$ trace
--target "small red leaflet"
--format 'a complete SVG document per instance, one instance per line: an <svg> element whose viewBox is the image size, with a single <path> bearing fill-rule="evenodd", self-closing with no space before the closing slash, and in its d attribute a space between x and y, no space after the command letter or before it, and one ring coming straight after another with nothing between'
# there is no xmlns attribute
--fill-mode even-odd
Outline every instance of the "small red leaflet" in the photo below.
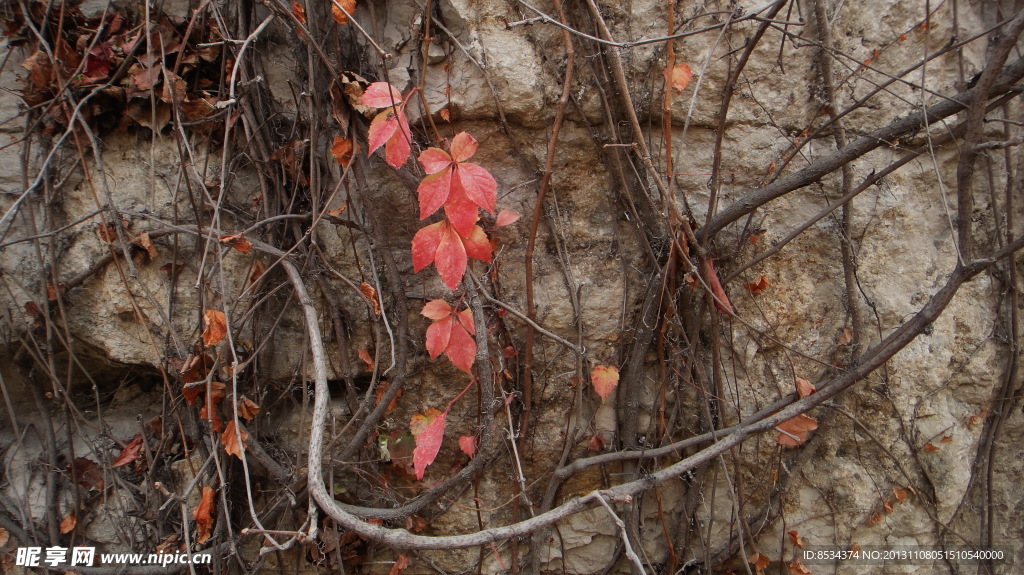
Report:
<svg viewBox="0 0 1024 575"><path fill-rule="evenodd" d="M385 160L392 168L397 169L404 165L411 153L411 133L404 109L406 102L397 88L385 82L376 82L369 85L364 92L361 101L362 105L372 108L382 109L371 122L368 134L368 157L381 146L385 146Z"/></svg>
<svg viewBox="0 0 1024 575"><path fill-rule="evenodd" d="M491 262L491 245L483 229L476 225L472 226L468 234L462 235L446 220L422 228L415 235L412 241L412 256L414 271L418 272L433 262L443 282L454 291L464 275L469 257L486 262Z"/></svg>
<svg viewBox="0 0 1024 575"><path fill-rule="evenodd" d="M496 200L497 184L492 175L484 167L465 161L473 156L478 146L478 141L466 132L461 132L452 139L450 154L438 148L429 148L420 154L419 161L427 174L417 188L420 208L420 219L425 219L443 205L448 219L460 234L467 235L478 220L477 208L481 208L493 214Z"/></svg>
<svg viewBox="0 0 1024 575"><path fill-rule="evenodd" d="M477 348L474 338L475 330L472 313L468 308L456 313L444 300L436 299L427 303L421 312L426 317L435 321L427 328L426 337L426 347L432 360L444 353L454 366L470 374L475 359Z"/></svg>

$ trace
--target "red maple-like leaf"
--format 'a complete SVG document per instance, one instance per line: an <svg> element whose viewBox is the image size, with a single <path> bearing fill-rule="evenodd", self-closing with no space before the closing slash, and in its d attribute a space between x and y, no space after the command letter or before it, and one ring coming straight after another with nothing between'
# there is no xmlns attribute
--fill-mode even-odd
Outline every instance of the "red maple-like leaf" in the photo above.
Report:
<svg viewBox="0 0 1024 575"><path fill-rule="evenodd" d="M443 353L447 356L454 366L470 374L475 359L477 347L474 339L475 331L472 313L468 308L456 313L444 300L437 299L427 303L421 312L426 317L435 321L427 328L426 339L426 347L433 360Z"/></svg>
<svg viewBox="0 0 1024 575"><path fill-rule="evenodd" d="M411 151L411 133L404 109L405 103L398 89L386 82L376 82L369 85L363 94L361 102L364 106L383 109L372 121L368 133L368 157L381 146L385 146L385 160L393 169L398 169L407 161Z"/></svg>
<svg viewBox="0 0 1024 575"><path fill-rule="evenodd" d="M469 257L486 262L491 262L491 246L484 231L478 226L472 226L468 234L462 235L446 220L422 228L415 235L412 242L412 256L415 273L433 263L442 280L450 289L455 290L464 275Z"/></svg>
<svg viewBox="0 0 1024 575"><path fill-rule="evenodd" d="M448 411L446 410L431 421L418 433L414 432L416 446L413 453L413 463L417 480L422 480L426 467L433 463L439 451L442 442ZM414 430L418 427L415 415L409 427Z"/></svg>
<svg viewBox="0 0 1024 575"><path fill-rule="evenodd" d="M460 234L468 235L478 218L477 207L493 213L497 194L497 185L492 175L484 168L466 161L474 154L478 146L477 140L464 131L453 138L450 148L451 154L437 148L430 148L421 153L419 161L428 175L421 182L417 190L420 204L420 219L425 219L443 205L447 216Z"/></svg>

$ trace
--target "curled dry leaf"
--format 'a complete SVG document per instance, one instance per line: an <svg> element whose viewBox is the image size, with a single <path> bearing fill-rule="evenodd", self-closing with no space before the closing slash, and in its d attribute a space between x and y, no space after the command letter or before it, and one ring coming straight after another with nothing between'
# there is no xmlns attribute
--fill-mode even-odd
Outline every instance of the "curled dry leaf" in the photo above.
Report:
<svg viewBox="0 0 1024 575"><path fill-rule="evenodd" d="M604 438L600 435L594 434L590 439L588 443L588 450L594 452L602 452L605 446L605 442Z"/></svg>
<svg viewBox="0 0 1024 575"><path fill-rule="evenodd" d="M244 254L251 252L253 246L251 242L241 233L237 234L227 235L219 237L220 242L229 246Z"/></svg>
<svg viewBox="0 0 1024 575"><path fill-rule="evenodd" d="M350 18L354 14L356 7L356 0L332 0L332 16L339 24L343 25L347 24Z"/></svg>
<svg viewBox="0 0 1024 575"><path fill-rule="evenodd" d="M362 282L360 286L360 291L372 304L375 316L381 316L381 305L377 290L366 282Z"/></svg>
<svg viewBox="0 0 1024 575"><path fill-rule="evenodd" d="M800 398L804 398L812 394L816 391L816 387L812 383L805 379L797 377L796 382L797 390Z"/></svg>
<svg viewBox="0 0 1024 575"><path fill-rule="evenodd" d="M219 343L224 340L227 334L227 326L225 313L218 310L207 309L203 315L205 328L201 336L204 343L207 347L211 347Z"/></svg>
<svg viewBox="0 0 1024 575"><path fill-rule="evenodd" d="M202 490L201 502L193 509L192 515L197 525L197 533L196 537L199 544L203 544L208 541L212 533L214 500L215 491L210 486L204 486Z"/></svg>
<svg viewBox="0 0 1024 575"><path fill-rule="evenodd" d="M905 500L907 496L907 492L905 490L898 488L894 488L893 493L896 500L901 502L901 501Z"/></svg>
<svg viewBox="0 0 1024 575"><path fill-rule="evenodd" d="M9 540L9 534L7 530L3 528L0 528L0 548L5 546Z"/></svg>
<svg viewBox="0 0 1024 575"><path fill-rule="evenodd" d="M64 517L60 524L59 529L61 534L67 534L74 530L74 529L77 524L77 517L72 513L70 513Z"/></svg>
<svg viewBox="0 0 1024 575"><path fill-rule="evenodd" d="M105 481L103 477L103 473L98 463L92 460L78 456L68 467L70 472L72 471L78 485L90 491L102 491L105 486Z"/></svg>
<svg viewBox="0 0 1024 575"><path fill-rule="evenodd" d="M158 255L158 252L149 235L148 232L144 232L131 241L133 244L143 249L151 260L155 259Z"/></svg>
<svg viewBox="0 0 1024 575"><path fill-rule="evenodd" d="M403 554L400 554L391 568L388 575L401 575L405 569L409 566L409 561L407 555Z"/></svg>
<svg viewBox="0 0 1024 575"><path fill-rule="evenodd" d="M262 261L257 259L253 263L248 277L250 284L255 284L266 272L266 266Z"/></svg>
<svg viewBox="0 0 1024 575"><path fill-rule="evenodd" d="M744 288L752 294L758 294L765 290L771 284L763 274L757 281L744 283Z"/></svg>
<svg viewBox="0 0 1024 575"><path fill-rule="evenodd" d="M143 446L143 439L140 434L136 434L130 443L124 447L120 453L111 464L111 467L114 468L129 464L137 460L141 454Z"/></svg>
<svg viewBox="0 0 1024 575"><path fill-rule="evenodd" d="M617 367L599 365L592 370L591 377L594 390L600 396L603 402L608 397L619 383L619 371Z"/></svg>
<svg viewBox="0 0 1024 575"><path fill-rule="evenodd" d="M292 13L295 17L301 24L306 25L307 23L307 19L305 9L299 2L292 2Z"/></svg>
<svg viewBox="0 0 1024 575"><path fill-rule="evenodd" d="M355 155L358 151L358 147L355 144L353 138L344 138L339 136L334 138L331 149L331 153L334 159L342 166L347 168L353 160Z"/></svg>
<svg viewBox="0 0 1024 575"><path fill-rule="evenodd" d="M768 566L771 560L766 556L759 552L755 552L747 558L747 562L753 566L758 574L761 574Z"/></svg>
<svg viewBox="0 0 1024 575"><path fill-rule="evenodd" d="M802 539L799 535L798 531L794 530L786 532L790 540L791 544L797 547L803 547L804 543Z"/></svg>
<svg viewBox="0 0 1024 575"><path fill-rule="evenodd" d="M226 452L241 459L244 451L244 442L248 439L249 435L245 430L236 427L234 420L230 420L227 424L224 431L221 436L221 442Z"/></svg>
<svg viewBox="0 0 1024 575"><path fill-rule="evenodd" d="M817 424L815 420L805 414L801 414L793 418L778 425L778 429L782 431L779 436L777 441L779 445L788 446L796 446L801 444L807 440L809 432L817 429Z"/></svg>
<svg viewBox="0 0 1024 575"><path fill-rule="evenodd" d="M368 350L364 348L360 348L357 353L361 361L364 363L366 371L373 371L375 363L373 356L370 354Z"/></svg>
<svg viewBox="0 0 1024 575"><path fill-rule="evenodd" d="M791 575L813 575L813 573L804 565L800 559L796 559L786 564L790 574Z"/></svg>
<svg viewBox="0 0 1024 575"><path fill-rule="evenodd" d="M243 396L241 400L238 404L238 415L247 421L250 421L257 416L260 410L260 406L250 399Z"/></svg>

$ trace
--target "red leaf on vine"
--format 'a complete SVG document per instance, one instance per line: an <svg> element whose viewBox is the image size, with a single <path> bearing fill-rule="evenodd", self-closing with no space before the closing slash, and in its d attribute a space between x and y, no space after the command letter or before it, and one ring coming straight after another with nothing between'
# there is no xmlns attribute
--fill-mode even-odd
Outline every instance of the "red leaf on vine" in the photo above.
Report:
<svg viewBox="0 0 1024 575"><path fill-rule="evenodd" d="M475 359L477 347L474 339L475 331L472 314L469 308L456 313L445 301L437 299L427 303L421 312L426 317L435 321L427 328L426 339L426 347L432 360L444 353L454 366L470 374Z"/></svg>
<svg viewBox="0 0 1024 575"><path fill-rule="evenodd" d="M227 334L227 330L226 317L224 313L218 310L207 309L203 316L205 328L201 336L204 343L207 347L211 347L219 343L224 340Z"/></svg>
<svg viewBox="0 0 1024 575"><path fill-rule="evenodd" d="M512 224L520 219L520 214L514 210L502 209L497 216L495 226L500 227Z"/></svg>
<svg viewBox="0 0 1024 575"><path fill-rule="evenodd" d="M619 383L619 372L617 367L613 366L603 366L599 365L594 368L591 374L592 382L595 392L605 401Z"/></svg>
<svg viewBox="0 0 1024 575"><path fill-rule="evenodd" d="M411 133L404 109L405 103L399 90L386 82L376 82L369 85L363 94L361 102L364 106L384 109L372 120L368 134L368 157L381 146L385 146L385 160L393 169L398 169L407 161L411 151Z"/></svg>
<svg viewBox="0 0 1024 575"><path fill-rule="evenodd" d="M471 458L474 456L477 445L477 439L473 436L462 436L459 440L459 444L460 448L465 454Z"/></svg>
<svg viewBox="0 0 1024 575"><path fill-rule="evenodd" d="M708 283L714 297L715 306L720 310L731 315L735 315L735 312L723 287L719 279L713 263L712 258L705 259L705 270Z"/></svg>
<svg viewBox="0 0 1024 575"><path fill-rule="evenodd" d="M671 81L672 87L676 92L681 93L686 89L692 79L692 71L689 65L684 63L674 67L671 72Z"/></svg>
<svg viewBox="0 0 1024 575"><path fill-rule="evenodd" d="M443 282L454 291L465 273L468 257L487 262L491 262L491 247L486 235L479 226L473 226L468 234L461 236L448 221L442 221L422 228L415 235L412 242L412 256L414 271L418 272L433 262Z"/></svg>
<svg viewBox="0 0 1024 575"><path fill-rule="evenodd" d="M443 205L447 216L460 234L467 235L477 219L477 207L493 213L496 200L497 184L493 177L486 169L466 161L473 155L478 147L478 142L466 132L462 132L454 137L450 147L451 155L438 148L430 148L421 153L419 161L428 175L422 180L418 188L421 220L427 217Z"/></svg>
<svg viewBox="0 0 1024 575"><path fill-rule="evenodd" d="M430 409L425 417L418 414L414 415L410 423L410 428L415 438L416 446L413 453L413 463L417 480L422 480L426 467L433 463L439 451L442 442L448 411L439 412L435 409Z"/></svg>
<svg viewBox="0 0 1024 575"><path fill-rule="evenodd" d="M200 545L204 543L211 537L211 529L213 522L213 515L215 490L208 486L204 486L202 490L201 502L193 509L192 516L196 520L197 528L197 541Z"/></svg>
<svg viewBox="0 0 1024 575"><path fill-rule="evenodd" d="M123 466L133 462L140 457L143 444L143 439L140 433L135 435L130 443L124 447L120 453L111 464L112 468Z"/></svg>

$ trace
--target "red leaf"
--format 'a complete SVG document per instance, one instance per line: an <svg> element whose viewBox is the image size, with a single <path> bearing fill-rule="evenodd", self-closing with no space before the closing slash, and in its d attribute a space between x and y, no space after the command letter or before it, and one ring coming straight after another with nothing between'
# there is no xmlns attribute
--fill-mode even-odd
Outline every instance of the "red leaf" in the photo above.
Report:
<svg viewBox="0 0 1024 575"><path fill-rule="evenodd" d="M373 108L387 108L396 106L402 103L402 96L400 91L392 85L386 82L376 82L369 84L363 93L361 100L362 105Z"/></svg>
<svg viewBox="0 0 1024 575"><path fill-rule="evenodd" d="M354 139L338 136L334 138L331 149L331 154L338 164L348 168L351 163L357 150Z"/></svg>
<svg viewBox="0 0 1024 575"><path fill-rule="evenodd" d="M453 365L468 374L472 375L472 367L475 360L477 347L474 339L462 326L457 326L452 329L449 343L445 353Z"/></svg>
<svg viewBox="0 0 1024 575"><path fill-rule="evenodd" d="M520 219L520 214L512 210L504 209L498 213L495 226L500 227L512 224Z"/></svg>
<svg viewBox="0 0 1024 575"><path fill-rule="evenodd" d="M241 233L237 234L227 235L219 237L219 242L230 245L233 248L244 254L249 253L252 249L252 243Z"/></svg>
<svg viewBox="0 0 1024 575"><path fill-rule="evenodd" d="M450 341L453 323L453 318L451 316L434 322L428 327L426 334L426 348L431 358L434 359L443 353L448 347Z"/></svg>
<svg viewBox="0 0 1024 575"><path fill-rule="evenodd" d="M797 387L800 398L806 397L810 395L816 391L816 387L812 383L807 380L797 377L796 382Z"/></svg>
<svg viewBox="0 0 1024 575"><path fill-rule="evenodd" d="M473 226L469 234L463 235L462 240L468 257L489 263L491 262L492 250L491 244L484 231L480 226Z"/></svg>
<svg viewBox="0 0 1024 575"><path fill-rule="evenodd" d="M472 458L475 453L477 445L477 439L473 436L463 436L459 438L459 445L461 450L468 456Z"/></svg>
<svg viewBox="0 0 1024 575"><path fill-rule="evenodd" d="M143 445L143 439L140 434L137 434L128 445L125 446L115 460L111 464L112 468L123 466L133 462L139 458Z"/></svg>
<svg viewBox="0 0 1024 575"><path fill-rule="evenodd" d="M435 173L429 173L420 183L417 189L420 208L420 219L424 219L432 214L448 200L451 191L452 169L446 168ZM423 154L419 159L423 164Z"/></svg>
<svg viewBox="0 0 1024 575"><path fill-rule="evenodd" d="M708 283L711 289L714 299L715 306L720 310L731 315L735 315L735 312L724 289L721 284L714 266L712 258L705 259L705 271Z"/></svg>
<svg viewBox="0 0 1024 575"><path fill-rule="evenodd" d="M605 442L604 438L600 435L593 435L590 439L588 443L588 450L594 452L601 452L605 446Z"/></svg>
<svg viewBox="0 0 1024 575"><path fill-rule="evenodd" d="M466 132L461 132L453 138L450 148L452 157L455 162L464 162L474 155L479 145L477 140Z"/></svg>
<svg viewBox="0 0 1024 575"><path fill-rule="evenodd" d="M464 275L467 265L467 255L463 242L454 229L445 224L434 259L434 264L442 280L450 289L455 290Z"/></svg>
<svg viewBox="0 0 1024 575"><path fill-rule="evenodd" d="M478 165L470 163L459 163L456 168L461 184L468 198L476 205L493 214L496 201L497 184L490 172Z"/></svg>
<svg viewBox="0 0 1024 575"><path fill-rule="evenodd" d="M453 310L450 305L443 300L439 299L429 301L425 304L421 312L421 314L430 319L435 320L440 320L450 316Z"/></svg>
<svg viewBox="0 0 1024 575"><path fill-rule="evenodd" d="M456 313L444 300L433 300L425 305L421 314L435 320L428 328L426 334L426 347L432 360L444 353L456 367L470 374L475 358L477 349L475 340L472 336L475 332L472 313L468 308Z"/></svg>
<svg viewBox="0 0 1024 575"><path fill-rule="evenodd" d="M771 284L763 274L757 281L744 283L744 288L748 291L753 294L759 294Z"/></svg>
<svg viewBox="0 0 1024 575"><path fill-rule="evenodd" d="M426 174L435 174L451 166L453 161L452 157L446 152L438 148L431 147L421 153L418 159Z"/></svg>
<svg viewBox="0 0 1024 575"><path fill-rule="evenodd" d="M603 366L599 365L594 368L591 374L592 382L595 392L605 401L619 383L619 372L617 367L613 366Z"/></svg>
<svg viewBox="0 0 1024 575"><path fill-rule="evenodd" d="M394 110L390 108L377 114L372 121L368 131L368 149L367 156L371 155L380 147L385 145L391 137L395 134L399 127L396 114Z"/></svg>
<svg viewBox="0 0 1024 575"><path fill-rule="evenodd" d="M210 538L213 521L212 513L214 505L214 490L208 486L204 486L200 503L193 510L192 515L196 522L197 526L197 542L202 545Z"/></svg>
<svg viewBox="0 0 1024 575"><path fill-rule="evenodd" d="M426 467L433 463L441 446L448 412L446 410L426 426L421 433L415 436L416 447L413 454L413 462L417 480L422 480Z"/></svg>
<svg viewBox="0 0 1024 575"><path fill-rule="evenodd" d="M411 153L411 131L404 112L404 108L399 107L395 112L397 119L399 128L391 137L387 142L385 146L385 159L386 163L396 170L406 163Z"/></svg>
<svg viewBox="0 0 1024 575"><path fill-rule="evenodd" d="M241 400L238 403L238 409L237 413L239 417L241 417L247 421L250 421L257 416L260 410L260 406L250 399L243 396Z"/></svg>
<svg viewBox="0 0 1024 575"><path fill-rule="evenodd" d="M415 235L412 241L412 259L414 268L414 272L418 272L429 265L434 261L435 255L446 225L444 221L429 225L419 230Z"/></svg>
<svg viewBox="0 0 1024 575"><path fill-rule="evenodd" d="M444 205L445 216L453 227L457 230L459 234L465 236L470 234L473 226L477 223L479 216L478 207L466 194L456 177L453 181L450 193Z"/></svg>

